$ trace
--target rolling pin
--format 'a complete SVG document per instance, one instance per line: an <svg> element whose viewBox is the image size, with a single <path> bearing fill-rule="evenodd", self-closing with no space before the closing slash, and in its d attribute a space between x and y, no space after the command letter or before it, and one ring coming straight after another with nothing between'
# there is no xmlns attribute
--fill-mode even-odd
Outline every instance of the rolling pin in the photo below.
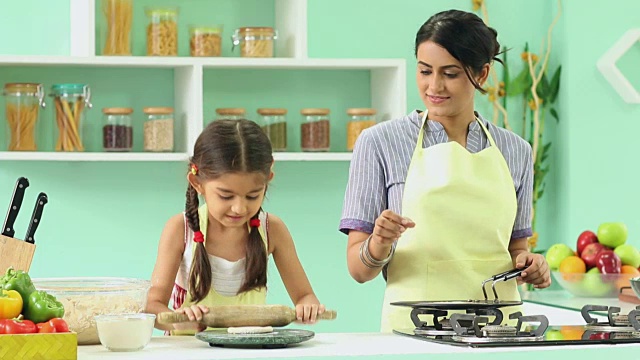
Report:
<svg viewBox="0 0 640 360"><path fill-rule="evenodd" d="M209 312L205 314L200 322L209 327L219 328L251 326L265 326L280 327L288 325L296 320L296 314L295 310L283 305L222 305L209 307ZM171 312L164 312L158 314L157 319L159 324L169 324L187 322L191 322L186 314ZM331 310L327 310L323 313L318 315L317 320L331 320L335 319L337 315L336 311Z"/></svg>

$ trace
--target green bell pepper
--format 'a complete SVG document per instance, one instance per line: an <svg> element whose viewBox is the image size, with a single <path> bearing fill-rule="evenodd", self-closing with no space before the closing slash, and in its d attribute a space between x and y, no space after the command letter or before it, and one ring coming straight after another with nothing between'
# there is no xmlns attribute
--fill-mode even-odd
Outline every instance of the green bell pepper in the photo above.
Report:
<svg viewBox="0 0 640 360"><path fill-rule="evenodd" d="M31 293L36 290L28 273L21 270L16 270L9 266L4 276L0 280L0 290L14 290L18 292L21 296L23 300L23 310L26 306L27 300Z"/></svg>
<svg viewBox="0 0 640 360"><path fill-rule="evenodd" d="M34 322L35 323L42 323L54 318L62 318L65 312L63 304L60 302L52 295L40 290L41 291L35 291L30 294L23 312L25 318Z"/></svg>

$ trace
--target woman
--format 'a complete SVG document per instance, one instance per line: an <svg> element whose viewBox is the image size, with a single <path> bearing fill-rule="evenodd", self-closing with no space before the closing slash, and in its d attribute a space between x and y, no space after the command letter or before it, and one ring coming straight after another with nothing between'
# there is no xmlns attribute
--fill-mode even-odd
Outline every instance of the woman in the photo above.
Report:
<svg viewBox="0 0 640 360"><path fill-rule="evenodd" d="M500 61L497 33L474 14L450 9L434 15L419 30L415 39L416 77L419 93L426 107L424 112L415 111L402 118L382 123L363 132L354 149L340 230L348 235L348 265L351 276L360 283L374 279L382 270L387 281L382 316L382 331L413 327L408 308L389 305L396 301L484 299L480 283L491 276L515 267L524 271L518 281L534 284L537 289L550 286L549 268L543 256L528 252L527 237L531 236L531 210L533 175L531 146L520 137L483 119L474 109L475 90L482 92L493 60ZM520 301L515 281L500 283L496 288L501 299Z"/></svg>

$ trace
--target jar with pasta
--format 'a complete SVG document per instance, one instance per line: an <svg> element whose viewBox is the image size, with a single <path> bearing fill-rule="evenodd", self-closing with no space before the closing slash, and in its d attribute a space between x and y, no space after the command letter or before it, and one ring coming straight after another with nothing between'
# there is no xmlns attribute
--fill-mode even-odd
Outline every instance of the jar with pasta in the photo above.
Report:
<svg viewBox="0 0 640 360"><path fill-rule="evenodd" d="M215 120L231 120L246 119L246 110L243 108L218 108L214 111L216 111L216 116Z"/></svg>
<svg viewBox="0 0 640 360"><path fill-rule="evenodd" d="M54 100L54 116L58 131L55 140L55 150L66 152L81 152L85 150L83 142L83 125L85 117L86 109L92 106L90 101L91 95L89 86L85 84L54 84L51 89L51 95Z"/></svg>
<svg viewBox="0 0 640 360"><path fill-rule="evenodd" d="M103 130L103 149L108 152L126 152L132 150L133 140L133 133L132 118L133 108L122 108L114 107L112 108L103 108L103 116L104 122L102 130Z"/></svg>
<svg viewBox="0 0 640 360"><path fill-rule="evenodd" d="M330 121L329 116L330 110L321 108L309 108L307 109L302 109L301 113L303 116L301 127L301 150L307 152L325 152L330 150Z"/></svg>
<svg viewBox="0 0 640 360"><path fill-rule="evenodd" d="M8 143L7 150L12 151L37 151L37 129L39 121L40 108L45 106L44 97L44 92L42 84L32 83L7 83L4 87L3 94L5 97L5 111L8 128Z"/></svg>
<svg viewBox="0 0 640 360"><path fill-rule="evenodd" d="M221 26L190 26L190 55L194 57L219 57L221 54L222 28Z"/></svg>
<svg viewBox="0 0 640 360"><path fill-rule="evenodd" d="M287 151L287 124L286 119L287 109L281 109L261 108L256 111L262 116L261 127L270 140L271 142L273 151Z"/></svg>
<svg viewBox="0 0 640 360"><path fill-rule="evenodd" d="M143 109L146 117L144 125L144 150L151 152L171 152L174 148L174 110L170 107L147 107Z"/></svg>
<svg viewBox="0 0 640 360"><path fill-rule="evenodd" d="M131 55L131 33L133 13L133 7L132 0L102 0L102 10L105 18L106 28L104 35L103 55Z"/></svg>
<svg viewBox="0 0 640 360"><path fill-rule="evenodd" d="M367 128L376 125L376 120L375 118L376 110L369 108L351 108L347 110L348 119L347 124L347 150L352 152L356 141L362 131Z"/></svg>
<svg viewBox="0 0 640 360"><path fill-rule="evenodd" d="M274 57L274 42L277 38L277 31L270 27L244 27L236 30L232 37L233 41L233 47L240 45L240 53L241 57Z"/></svg>
<svg viewBox="0 0 640 360"><path fill-rule="evenodd" d="M178 29L177 24L178 12L178 8L146 8L146 13L149 20L147 27L147 55L152 56L177 56L178 52Z"/></svg>

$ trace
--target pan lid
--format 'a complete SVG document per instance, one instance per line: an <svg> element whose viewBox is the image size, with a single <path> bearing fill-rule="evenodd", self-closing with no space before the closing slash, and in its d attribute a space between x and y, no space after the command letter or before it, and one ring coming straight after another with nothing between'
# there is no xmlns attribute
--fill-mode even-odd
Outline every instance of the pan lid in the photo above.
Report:
<svg viewBox="0 0 640 360"><path fill-rule="evenodd" d="M493 308L522 305L522 301L489 300L488 300L444 300L440 301L403 301L390 303L394 306L400 306L416 308L446 309L455 310L472 309Z"/></svg>

